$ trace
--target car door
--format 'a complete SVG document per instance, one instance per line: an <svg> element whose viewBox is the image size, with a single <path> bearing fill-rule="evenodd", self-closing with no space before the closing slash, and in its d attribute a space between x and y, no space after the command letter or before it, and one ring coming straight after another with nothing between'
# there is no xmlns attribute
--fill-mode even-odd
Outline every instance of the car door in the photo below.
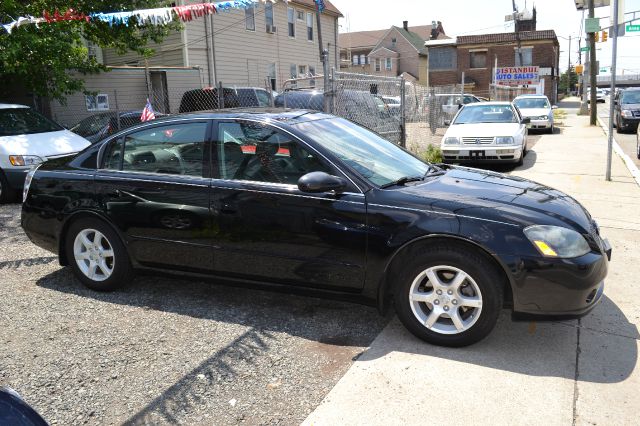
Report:
<svg viewBox="0 0 640 426"><path fill-rule="evenodd" d="M518 121L519 125L518 132L515 136L517 138L521 141L521 146L526 149L528 130L527 125L523 123L523 117L518 107L513 104L512 108L514 112L515 116Z"/></svg>
<svg viewBox="0 0 640 426"><path fill-rule="evenodd" d="M297 188L297 180L310 171L324 171L330 174L345 176L312 149L281 129L257 121L237 120L224 120L217 123L213 146L213 177L211 189L211 206L213 222L214 266L216 273L227 276L300 285L339 287L349 289L361 289L364 284L366 240L366 207L364 195L353 184L343 193L304 193Z"/></svg>
<svg viewBox="0 0 640 426"><path fill-rule="evenodd" d="M211 241L209 235L211 226L209 204L210 166L209 146L210 120L176 120L138 129L110 141L102 149L102 166L96 174L96 186L97 198L103 211L126 239L130 253L135 260L144 266L200 271L210 271L212 266Z"/></svg>

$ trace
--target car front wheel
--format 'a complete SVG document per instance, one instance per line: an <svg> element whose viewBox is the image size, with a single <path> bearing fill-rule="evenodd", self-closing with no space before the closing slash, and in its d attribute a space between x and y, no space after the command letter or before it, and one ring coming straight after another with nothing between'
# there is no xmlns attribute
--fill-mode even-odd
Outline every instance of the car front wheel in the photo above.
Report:
<svg viewBox="0 0 640 426"><path fill-rule="evenodd" d="M438 245L429 247L421 254L416 253L404 267L403 272L399 274L400 281L395 290L394 301L398 317L408 330L420 339L433 344L455 347L466 346L475 343L487 336L494 327L502 306L503 288L503 279L494 266L483 256L474 251L450 245Z"/></svg>
<svg viewBox="0 0 640 426"><path fill-rule="evenodd" d="M77 278L86 286L96 291L111 291L119 287L130 279L131 267L126 250L119 237L113 229L105 223L97 219L83 218L71 224L69 228L66 240L66 250L67 258Z"/></svg>

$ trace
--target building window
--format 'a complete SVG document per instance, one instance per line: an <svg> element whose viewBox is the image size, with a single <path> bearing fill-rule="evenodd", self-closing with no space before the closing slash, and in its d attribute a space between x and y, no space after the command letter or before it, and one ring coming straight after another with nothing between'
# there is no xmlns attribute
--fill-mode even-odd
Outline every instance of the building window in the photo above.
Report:
<svg viewBox="0 0 640 426"><path fill-rule="evenodd" d="M362 65L366 65L366 55L362 54L360 56L360 64Z"/></svg>
<svg viewBox="0 0 640 426"><path fill-rule="evenodd" d="M307 73L306 72L306 65L299 65L298 68L298 75L301 77L305 77Z"/></svg>
<svg viewBox="0 0 640 426"><path fill-rule="evenodd" d="M392 58L385 58L385 69L388 70L392 70Z"/></svg>
<svg viewBox="0 0 640 426"><path fill-rule="evenodd" d="M315 76L315 66L311 65L309 65L308 68L309 71L308 72L311 77ZM309 82L309 86L315 86L315 79L310 79Z"/></svg>
<svg viewBox="0 0 640 426"><path fill-rule="evenodd" d="M295 64L291 64L290 67L290 78L293 79L297 78L297 65Z"/></svg>
<svg viewBox="0 0 640 426"><path fill-rule="evenodd" d="M312 41L314 40L313 27L313 13L308 12L310 13L307 13L307 37L308 41Z"/></svg>
<svg viewBox="0 0 640 426"><path fill-rule="evenodd" d="M352 64L355 65L359 65L359 54L358 56L357 54L352 56Z"/></svg>
<svg viewBox="0 0 640 426"><path fill-rule="evenodd" d="M297 11L297 19L300 20L304 21L305 17L304 11Z"/></svg>
<svg viewBox="0 0 640 426"><path fill-rule="evenodd" d="M470 52L470 68L486 68L486 65L487 51L479 51L475 52Z"/></svg>
<svg viewBox="0 0 640 426"><path fill-rule="evenodd" d="M255 31L255 10L254 6L250 6L250 7L245 8L245 20L246 30Z"/></svg>
<svg viewBox="0 0 640 426"><path fill-rule="evenodd" d="M391 42L391 46L392 48L396 48L397 44L397 40L394 36L394 38L392 38Z"/></svg>
<svg viewBox="0 0 640 426"><path fill-rule="evenodd" d="M109 103L108 94L99 94L95 95L85 95L85 100L87 111L100 111L109 110Z"/></svg>
<svg viewBox="0 0 640 426"><path fill-rule="evenodd" d="M381 62L380 58L375 58L375 71L380 72L381 70Z"/></svg>
<svg viewBox="0 0 640 426"><path fill-rule="evenodd" d="M515 66L532 66L532 53L533 47L524 47L520 49L515 48ZM520 61L520 56L522 56L522 64Z"/></svg>
<svg viewBox="0 0 640 426"><path fill-rule="evenodd" d="M295 12L294 8L288 8L288 33L289 37L295 37Z"/></svg>
<svg viewBox="0 0 640 426"><path fill-rule="evenodd" d="M277 83L276 70L276 63L269 63L267 72L270 83L271 88L272 90L276 90Z"/></svg>
<svg viewBox="0 0 640 426"><path fill-rule="evenodd" d="M269 26L273 27L274 25L273 5L274 4L270 2L266 2L264 8L265 6L265 17L266 25Z"/></svg>
<svg viewBox="0 0 640 426"><path fill-rule="evenodd" d="M429 48L429 70L453 70L457 69L457 52L455 47L443 47L439 48Z"/></svg>

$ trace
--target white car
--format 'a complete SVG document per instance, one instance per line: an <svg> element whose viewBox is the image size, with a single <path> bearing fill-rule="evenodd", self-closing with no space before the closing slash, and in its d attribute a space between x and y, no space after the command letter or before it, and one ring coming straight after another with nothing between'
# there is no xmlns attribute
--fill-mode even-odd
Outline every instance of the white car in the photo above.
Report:
<svg viewBox="0 0 640 426"><path fill-rule="evenodd" d="M67 130L28 107L23 105L5 104L0 104L0 202L4 202L13 198L14 193L23 189L27 173L30 169L47 160L79 152L90 145L89 141Z"/></svg>
<svg viewBox="0 0 640 426"><path fill-rule="evenodd" d="M522 117L517 108L511 102L483 102L466 105L457 113L447 130L441 142L441 149L444 163L469 163L508 162L522 164L527 147L527 125L530 120Z"/></svg>
<svg viewBox="0 0 640 426"><path fill-rule="evenodd" d="M522 95L515 98L513 102L520 111L521 115L530 119L530 124L527 125L531 129L543 129L552 134L554 131L553 109L558 108L551 105L548 99L545 95Z"/></svg>

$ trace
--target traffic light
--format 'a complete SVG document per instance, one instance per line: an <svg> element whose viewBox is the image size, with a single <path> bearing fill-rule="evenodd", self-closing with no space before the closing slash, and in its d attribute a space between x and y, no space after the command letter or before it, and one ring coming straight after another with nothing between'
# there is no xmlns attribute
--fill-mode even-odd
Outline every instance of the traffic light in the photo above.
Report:
<svg viewBox="0 0 640 426"><path fill-rule="evenodd" d="M595 42L599 42L600 40L600 34L599 32L595 32L594 35L594 40Z"/></svg>
<svg viewBox="0 0 640 426"><path fill-rule="evenodd" d="M606 42L608 38L608 32L606 31L602 31L602 36L601 40L602 42Z"/></svg>

